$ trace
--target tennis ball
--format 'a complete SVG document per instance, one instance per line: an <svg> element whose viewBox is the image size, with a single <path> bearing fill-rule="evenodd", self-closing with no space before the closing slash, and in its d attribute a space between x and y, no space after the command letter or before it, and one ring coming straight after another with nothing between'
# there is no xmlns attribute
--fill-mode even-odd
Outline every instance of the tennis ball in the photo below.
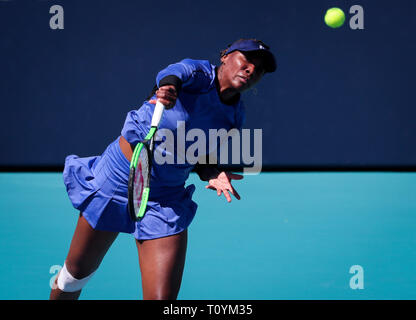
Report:
<svg viewBox="0 0 416 320"><path fill-rule="evenodd" d="M344 23L345 19L345 15L343 11L340 9L335 7L327 10L324 18L325 22L329 27L333 28L337 28L341 27Z"/></svg>

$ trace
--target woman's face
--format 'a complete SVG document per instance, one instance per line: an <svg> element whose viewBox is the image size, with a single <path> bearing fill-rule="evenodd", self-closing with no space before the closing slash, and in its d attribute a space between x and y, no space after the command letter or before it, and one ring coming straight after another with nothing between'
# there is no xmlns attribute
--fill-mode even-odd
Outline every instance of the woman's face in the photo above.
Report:
<svg viewBox="0 0 416 320"><path fill-rule="evenodd" d="M221 58L222 66L222 73L221 86L234 88L236 91L241 92L247 90L255 84L261 79L265 72L262 60L257 52L245 52L235 51Z"/></svg>

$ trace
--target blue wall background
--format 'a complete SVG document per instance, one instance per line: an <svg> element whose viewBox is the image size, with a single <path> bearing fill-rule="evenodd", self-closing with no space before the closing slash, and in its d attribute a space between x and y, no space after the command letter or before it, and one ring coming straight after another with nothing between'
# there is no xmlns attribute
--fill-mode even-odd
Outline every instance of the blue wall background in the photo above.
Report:
<svg viewBox="0 0 416 320"><path fill-rule="evenodd" d="M278 70L244 95L247 108L246 128L263 128L263 164L273 166L416 166L416 150L414 143L416 135L414 100L416 65L415 21L416 5L412 0L388 1L299 1L287 0L227 1L223 0L201 1L80 1L4 1L0 2L0 127L1 147L0 166L62 166L66 155L74 153L83 156L100 154L109 142L119 135L127 112L140 106L154 84L157 72L169 64L185 58L206 59L217 65L220 50L234 40L243 37L257 37L270 45L277 57ZM347 22L341 29L330 29L322 22L325 10L336 5L347 13ZM49 25L49 9L54 3L64 7L65 30L50 30ZM351 30L348 23L350 7L356 3L364 8L364 30Z"/></svg>

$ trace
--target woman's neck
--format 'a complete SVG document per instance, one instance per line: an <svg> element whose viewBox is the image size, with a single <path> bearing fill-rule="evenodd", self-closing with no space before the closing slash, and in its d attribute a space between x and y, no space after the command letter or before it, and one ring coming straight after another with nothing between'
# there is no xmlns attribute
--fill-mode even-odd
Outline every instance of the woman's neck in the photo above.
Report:
<svg viewBox="0 0 416 320"><path fill-rule="evenodd" d="M230 88L229 86L224 85L224 79L222 74L222 70L221 65L220 67L216 67L215 71L216 73L215 82L218 94L222 103L229 105L233 105L239 101L240 97L240 93L235 90L234 88Z"/></svg>

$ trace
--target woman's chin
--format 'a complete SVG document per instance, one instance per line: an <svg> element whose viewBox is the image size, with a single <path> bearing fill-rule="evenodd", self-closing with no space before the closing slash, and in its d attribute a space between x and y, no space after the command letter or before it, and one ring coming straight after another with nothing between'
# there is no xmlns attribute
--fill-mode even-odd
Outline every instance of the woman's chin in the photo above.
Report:
<svg viewBox="0 0 416 320"><path fill-rule="evenodd" d="M241 92L246 90L247 88L248 87L246 82L240 81L235 81L233 84L233 89L238 92Z"/></svg>

